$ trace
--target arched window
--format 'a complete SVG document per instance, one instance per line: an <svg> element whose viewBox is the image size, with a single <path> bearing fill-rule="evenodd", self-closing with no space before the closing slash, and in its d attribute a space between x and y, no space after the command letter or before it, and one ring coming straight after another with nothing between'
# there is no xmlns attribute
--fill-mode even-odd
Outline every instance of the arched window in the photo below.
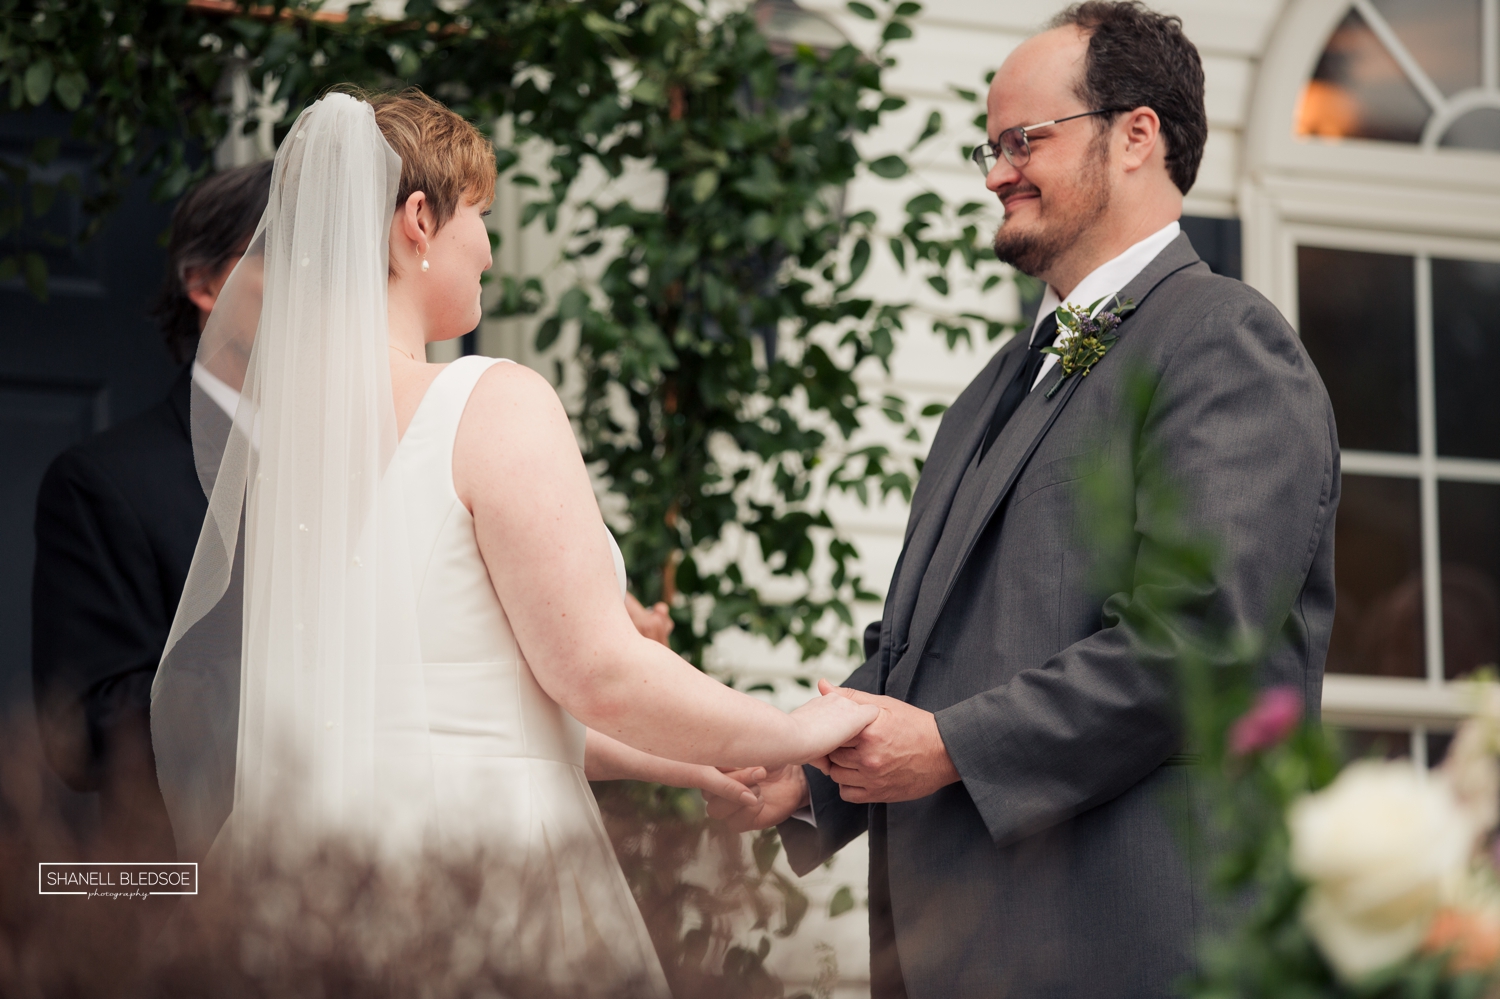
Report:
<svg viewBox="0 0 1500 999"><path fill-rule="evenodd" d="M1273 299L1294 322L1332 397L1343 451L1343 491L1336 538L1338 605L1324 703L1328 717L1350 724L1402 733L1418 761L1437 754L1463 702L1449 682L1500 660L1500 0L1294 0L1278 25L1260 72L1246 138L1246 180L1242 195L1247 279Z"/></svg>
<svg viewBox="0 0 1500 999"><path fill-rule="evenodd" d="M1356 0L1334 30L1301 94L1294 131L1301 137L1360 138L1415 144L1425 149L1444 148L1500 151L1500 48L1497 44L1497 5L1491 0Z"/></svg>

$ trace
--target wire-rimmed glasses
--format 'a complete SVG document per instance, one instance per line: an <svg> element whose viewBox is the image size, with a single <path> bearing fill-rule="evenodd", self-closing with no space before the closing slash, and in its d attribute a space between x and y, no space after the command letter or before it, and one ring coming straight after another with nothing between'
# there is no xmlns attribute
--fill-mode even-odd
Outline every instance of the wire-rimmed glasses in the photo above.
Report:
<svg viewBox="0 0 1500 999"><path fill-rule="evenodd" d="M1030 147L1028 133L1033 130L1056 125L1079 118L1123 112L1130 108L1109 108L1085 112L1062 118L1025 126L1017 126L1004 130L999 134L996 144L984 143L974 148L971 158L986 176L994 167L998 157L1002 155L1014 168L1021 169L1030 161Z"/></svg>

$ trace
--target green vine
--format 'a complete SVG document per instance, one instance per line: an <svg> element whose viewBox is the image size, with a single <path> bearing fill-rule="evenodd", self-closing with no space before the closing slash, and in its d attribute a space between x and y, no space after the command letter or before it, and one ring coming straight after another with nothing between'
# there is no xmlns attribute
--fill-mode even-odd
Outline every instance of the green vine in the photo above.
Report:
<svg viewBox="0 0 1500 999"><path fill-rule="evenodd" d="M716 634L730 627L797 644L804 659L820 655L853 626L853 603L877 598L856 572L858 553L826 512L830 496L909 498L920 467L917 419L941 413L941 401L913 413L902 397L872 389L916 306L867 294L866 270L879 252L947 296L954 267L979 272L986 291L1003 279L979 233L980 202L949 206L933 191L916 194L897 220L843 210L845 188L865 176L900 179L910 172L903 155L863 156L859 144L905 102L882 88L892 45L912 36L920 4L907 0L849 3L850 12L878 23L875 51L795 49L768 44L749 9L722 10L699 0L476 0L450 11L429 0L409 0L404 21L381 21L362 3L335 17L285 0L252 7L218 0L0 1L0 70L10 82L12 107L70 111L72 142L87 144L93 156L88 177L46 178L58 140L44 140L4 164L8 200L0 227L14 251L0 257L0 278L21 272L38 295L45 292L45 262L32 246L77 236L46 230L48 198L76 194L93 230L137 176L151 177L159 197L172 197L208 169L207 153L226 133L225 70L237 58L254 85L287 102L280 129L331 85L420 86L487 129L505 120L500 181L533 193L521 219L556 229L575 216L550 299L536 275L500 275L497 316L535 315L538 348L574 342L581 385L575 414L586 457L621 503L618 523L633 587L642 598L672 603L677 649L700 666ZM660 203L640 205L583 192L578 180L592 163L613 179L641 166L660 183ZM1005 334L1006 324L971 312L929 316L949 344ZM862 436L884 420L898 425L912 446L902 452ZM545 169L527 173L517 164L528 143L545 150ZM910 150L939 134L943 118L934 110Z"/></svg>

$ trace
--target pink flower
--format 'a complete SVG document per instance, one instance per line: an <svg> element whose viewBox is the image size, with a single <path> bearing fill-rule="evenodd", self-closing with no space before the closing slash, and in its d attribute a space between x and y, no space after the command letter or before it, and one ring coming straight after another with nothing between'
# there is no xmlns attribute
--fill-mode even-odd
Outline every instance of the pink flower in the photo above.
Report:
<svg viewBox="0 0 1500 999"><path fill-rule="evenodd" d="M1269 748L1282 741L1299 723L1303 714L1303 700L1298 690L1290 686L1279 686L1262 691L1253 706L1233 724L1229 736L1229 746L1232 754L1239 756Z"/></svg>

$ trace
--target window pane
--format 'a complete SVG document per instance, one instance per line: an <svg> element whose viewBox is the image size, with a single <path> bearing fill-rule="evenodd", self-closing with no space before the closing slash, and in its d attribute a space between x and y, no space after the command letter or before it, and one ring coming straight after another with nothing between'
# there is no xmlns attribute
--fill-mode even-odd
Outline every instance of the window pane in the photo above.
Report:
<svg viewBox="0 0 1500 999"><path fill-rule="evenodd" d="M1411 732L1407 730L1392 730L1341 728L1338 734L1347 759L1383 758L1388 759L1409 758L1411 754Z"/></svg>
<svg viewBox="0 0 1500 999"><path fill-rule="evenodd" d="M1417 443L1413 257L1303 246L1298 248L1299 332L1332 398L1341 447L1348 449L1416 453Z"/></svg>
<svg viewBox="0 0 1500 999"><path fill-rule="evenodd" d="M1448 95L1480 86L1481 33L1480 0L1373 0L1373 5L1390 25L1402 43L1437 86Z"/></svg>
<svg viewBox="0 0 1500 999"><path fill-rule="evenodd" d="M1432 266L1434 321L1434 370L1436 381L1437 439L1439 455L1458 457L1500 459L1500 263L1433 259Z"/></svg>
<svg viewBox="0 0 1500 999"><path fill-rule="evenodd" d="M1304 136L1354 137L1412 143L1418 142L1431 110L1358 12L1351 10L1333 33L1303 93L1297 115L1296 134Z"/></svg>
<svg viewBox="0 0 1500 999"><path fill-rule="evenodd" d="M1331 672L1424 678L1424 639L1420 539L1419 486L1415 480L1345 474L1342 479L1342 492L1336 519L1336 614L1326 670Z"/></svg>
<svg viewBox="0 0 1500 999"><path fill-rule="evenodd" d="M1500 485L1474 483L1442 482L1438 484L1442 566L1443 633L1445 675L1452 679L1482 666L1500 663Z"/></svg>
<svg viewBox="0 0 1500 999"><path fill-rule="evenodd" d="M1439 139L1439 145L1444 147L1477 150L1500 151L1500 110L1492 108L1479 108L1464 114L1451 124Z"/></svg>
<svg viewBox="0 0 1500 999"><path fill-rule="evenodd" d="M1444 760L1453 740L1454 733L1428 731L1425 735L1428 767L1432 768L1439 766Z"/></svg>

